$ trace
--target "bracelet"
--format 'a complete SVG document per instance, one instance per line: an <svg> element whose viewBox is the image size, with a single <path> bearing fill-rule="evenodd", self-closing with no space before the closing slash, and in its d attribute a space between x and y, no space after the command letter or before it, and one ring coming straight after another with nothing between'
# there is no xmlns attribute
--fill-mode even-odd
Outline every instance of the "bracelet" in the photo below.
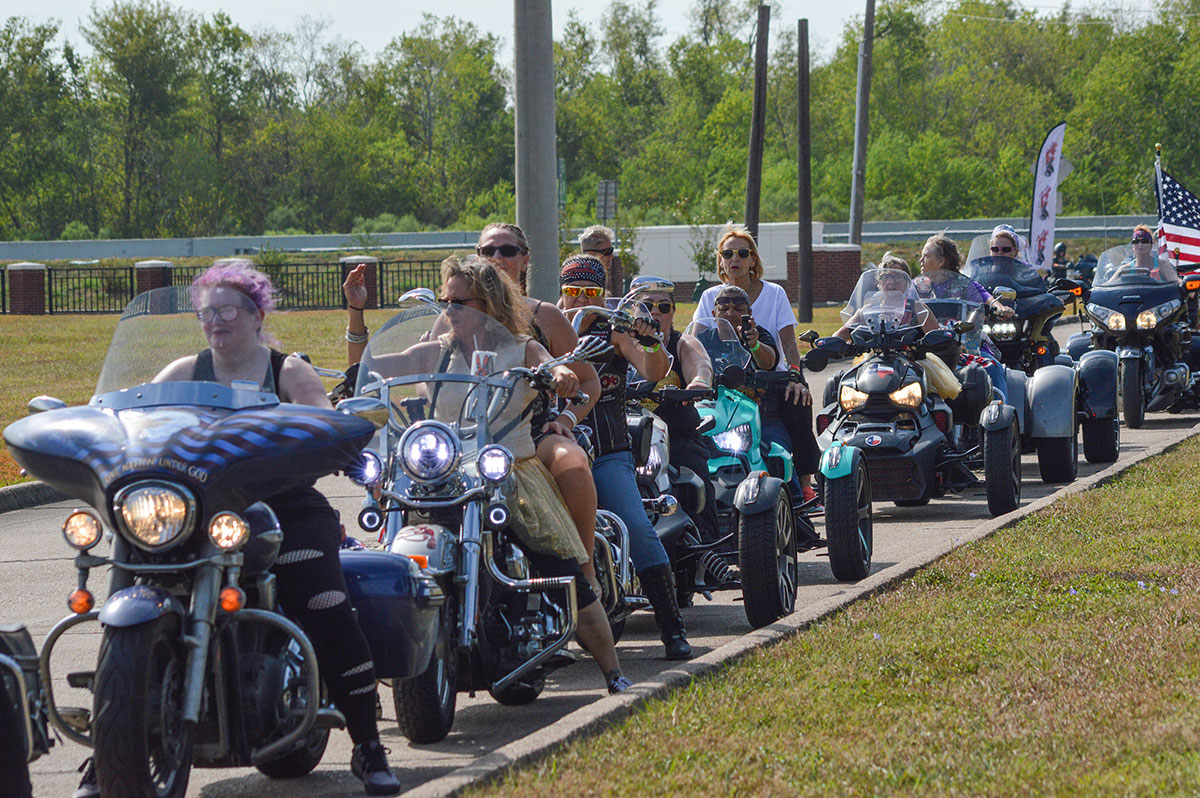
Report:
<svg viewBox="0 0 1200 798"><path fill-rule="evenodd" d="M645 352L650 353L655 353L661 350L661 344L656 341L653 346L641 345L641 349Z"/></svg>
<svg viewBox="0 0 1200 798"><path fill-rule="evenodd" d="M747 350L752 353L756 352L761 346L761 341L756 340L755 345Z"/></svg>
<svg viewBox="0 0 1200 798"><path fill-rule="evenodd" d="M578 420L574 413L569 409L565 409L559 412L558 417L566 416L570 417L572 423L572 427L578 424Z"/></svg>
<svg viewBox="0 0 1200 798"><path fill-rule="evenodd" d="M798 373L802 371L800 367L801 366L794 364L788 366L788 371L793 371Z"/></svg>
<svg viewBox="0 0 1200 798"><path fill-rule="evenodd" d="M345 340L350 343L357 344L363 344L367 342L369 337L369 328L364 327L364 333L352 333L349 327L347 327L345 333Z"/></svg>
<svg viewBox="0 0 1200 798"><path fill-rule="evenodd" d="M347 309L362 312L364 311L365 307L356 307L349 304L346 305Z"/></svg>

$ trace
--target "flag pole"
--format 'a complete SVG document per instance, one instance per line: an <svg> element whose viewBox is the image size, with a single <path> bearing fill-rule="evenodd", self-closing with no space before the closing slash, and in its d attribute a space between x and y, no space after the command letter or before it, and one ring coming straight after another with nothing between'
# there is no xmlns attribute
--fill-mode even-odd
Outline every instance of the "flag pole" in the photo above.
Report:
<svg viewBox="0 0 1200 798"><path fill-rule="evenodd" d="M1163 222L1163 185L1161 163L1161 155L1162 147L1161 143L1156 143L1155 148L1156 200L1157 200L1159 220L1158 227L1156 232L1159 239L1159 247L1160 251L1166 251L1165 229Z"/></svg>

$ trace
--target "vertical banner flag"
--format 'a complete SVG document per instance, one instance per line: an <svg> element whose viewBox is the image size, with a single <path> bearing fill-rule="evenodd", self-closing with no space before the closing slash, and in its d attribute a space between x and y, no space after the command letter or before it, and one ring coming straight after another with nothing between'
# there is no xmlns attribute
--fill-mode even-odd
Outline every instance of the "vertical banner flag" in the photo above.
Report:
<svg viewBox="0 0 1200 798"><path fill-rule="evenodd" d="M1032 265L1042 274L1050 274L1058 200L1057 196L1060 170L1062 163L1062 152L1066 123L1062 122L1051 129L1046 136L1035 164L1035 173L1029 240L1029 255Z"/></svg>
<svg viewBox="0 0 1200 798"><path fill-rule="evenodd" d="M1160 160L1156 157L1156 194L1158 198L1159 221L1158 236L1160 257L1167 257L1180 273L1200 270L1200 199L1185 188L1161 168Z"/></svg>

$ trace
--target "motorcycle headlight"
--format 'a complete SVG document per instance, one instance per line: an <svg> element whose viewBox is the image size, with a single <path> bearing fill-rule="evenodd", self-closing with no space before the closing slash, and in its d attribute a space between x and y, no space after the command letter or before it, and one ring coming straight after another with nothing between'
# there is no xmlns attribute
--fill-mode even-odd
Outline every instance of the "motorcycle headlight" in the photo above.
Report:
<svg viewBox="0 0 1200 798"><path fill-rule="evenodd" d="M869 395L849 385L841 385L839 393L839 403L844 410L849 412L861 407L867 402Z"/></svg>
<svg viewBox="0 0 1200 798"><path fill-rule="evenodd" d="M240 516L232 512L222 512L214 516L209 525L209 532L210 538L215 545L224 551L232 551L245 544L248 540L250 531L248 523Z"/></svg>
<svg viewBox="0 0 1200 798"><path fill-rule="evenodd" d="M990 323L985 325L985 331L992 337L998 339L1010 339L1015 337L1021 332L1022 324L1017 322L1009 321L1002 321Z"/></svg>
<svg viewBox="0 0 1200 798"><path fill-rule="evenodd" d="M749 423L743 423L713 436L713 440L717 447L724 451L734 454L743 454L749 451L752 437Z"/></svg>
<svg viewBox="0 0 1200 798"><path fill-rule="evenodd" d="M503 447L498 445L491 445L484 448L480 453L477 462L479 474L485 479L492 482L500 482L507 478L511 472L513 461L511 453Z"/></svg>
<svg viewBox="0 0 1200 798"><path fill-rule="evenodd" d="M103 533L103 525L95 515L88 511L76 510L64 522L62 531L67 543L73 548L83 551L90 549L98 543Z"/></svg>
<svg viewBox="0 0 1200 798"><path fill-rule="evenodd" d="M1101 322L1111 330L1118 331L1122 331L1126 329L1125 315L1121 313L1110 311L1106 319Z"/></svg>
<svg viewBox="0 0 1200 798"><path fill-rule="evenodd" d="M125 533L135 545L148 550L160 549L183 540L191 532L195 508L195 500L189 491L179 485L156 482L130 484L118 492L114 498L114 515Z"/></svg>
<svg viewBox="0 0 1200 798"><path fill-rule="evenodd" d="M1158 325L1159 317L1155 310L1151 309L1140 312L1136 318L1136 324L1139 329L1151 329Z"/></svg>
<svg viewBox="0 0 1200 798"><path fill-rule="evenodd" d="M437 421L423 421L409 428L401 437L399 444L402 466L413 479L423 482L435 482L445 478L456 468L461 454L457 437L449 427Z"/></svg>
<svg viewBox="0 0 1200 798"><path fill-rule="evenodd" d="M892 401L897 404L905 407L914 408L919 406L923 400L923 391L920 382L912 382L889 394Z"/></svg>
<svg viewBox="0 0 1200 798"><path fill-rule="evenodd" d="M661 454L658 448L651 446L646 464L637 467L636 470L639 475L645 477L652 477L656 476L662 464Z"/></svg>
<svg viewBox="0 0 1200 798"><path fill-rule="evenodd" d="M361 452L359 462L348 470L347 474L352 481L359 486L366 487L377 484L383 477L383 463L381 458L374 450L366 449Z"/></svg>

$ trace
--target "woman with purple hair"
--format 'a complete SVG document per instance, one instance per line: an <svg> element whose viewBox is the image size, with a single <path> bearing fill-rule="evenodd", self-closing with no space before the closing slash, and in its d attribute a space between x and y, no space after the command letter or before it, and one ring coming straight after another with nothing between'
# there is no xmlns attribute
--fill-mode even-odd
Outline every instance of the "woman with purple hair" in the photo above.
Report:
<svg viewBox="0 0 1200 798"><path fill-rule="evenodd" d="M352 773L362 780L369 795L392 795L401 788L389 767L376 724L376 678L370 649L353 613L339 559L341 532L338 514L311 484L264 499L278 517L284 537L274 566L280 602L287 616L298 623L310 638L317 655L320 672L335 704L345 717L354 746L351 763ZM332 409L314 368L300 358L291 358L270 346L276 341L262 328L265 317L274 307L271 281L248 261L224 261L200 274L192 284L192 300L209 348L174 361L155 377L155 381L215 381L229 386L235 380L248 381L280 397L281 401ZM93 769L89 766L75 798L98 795Z"/></svg>

